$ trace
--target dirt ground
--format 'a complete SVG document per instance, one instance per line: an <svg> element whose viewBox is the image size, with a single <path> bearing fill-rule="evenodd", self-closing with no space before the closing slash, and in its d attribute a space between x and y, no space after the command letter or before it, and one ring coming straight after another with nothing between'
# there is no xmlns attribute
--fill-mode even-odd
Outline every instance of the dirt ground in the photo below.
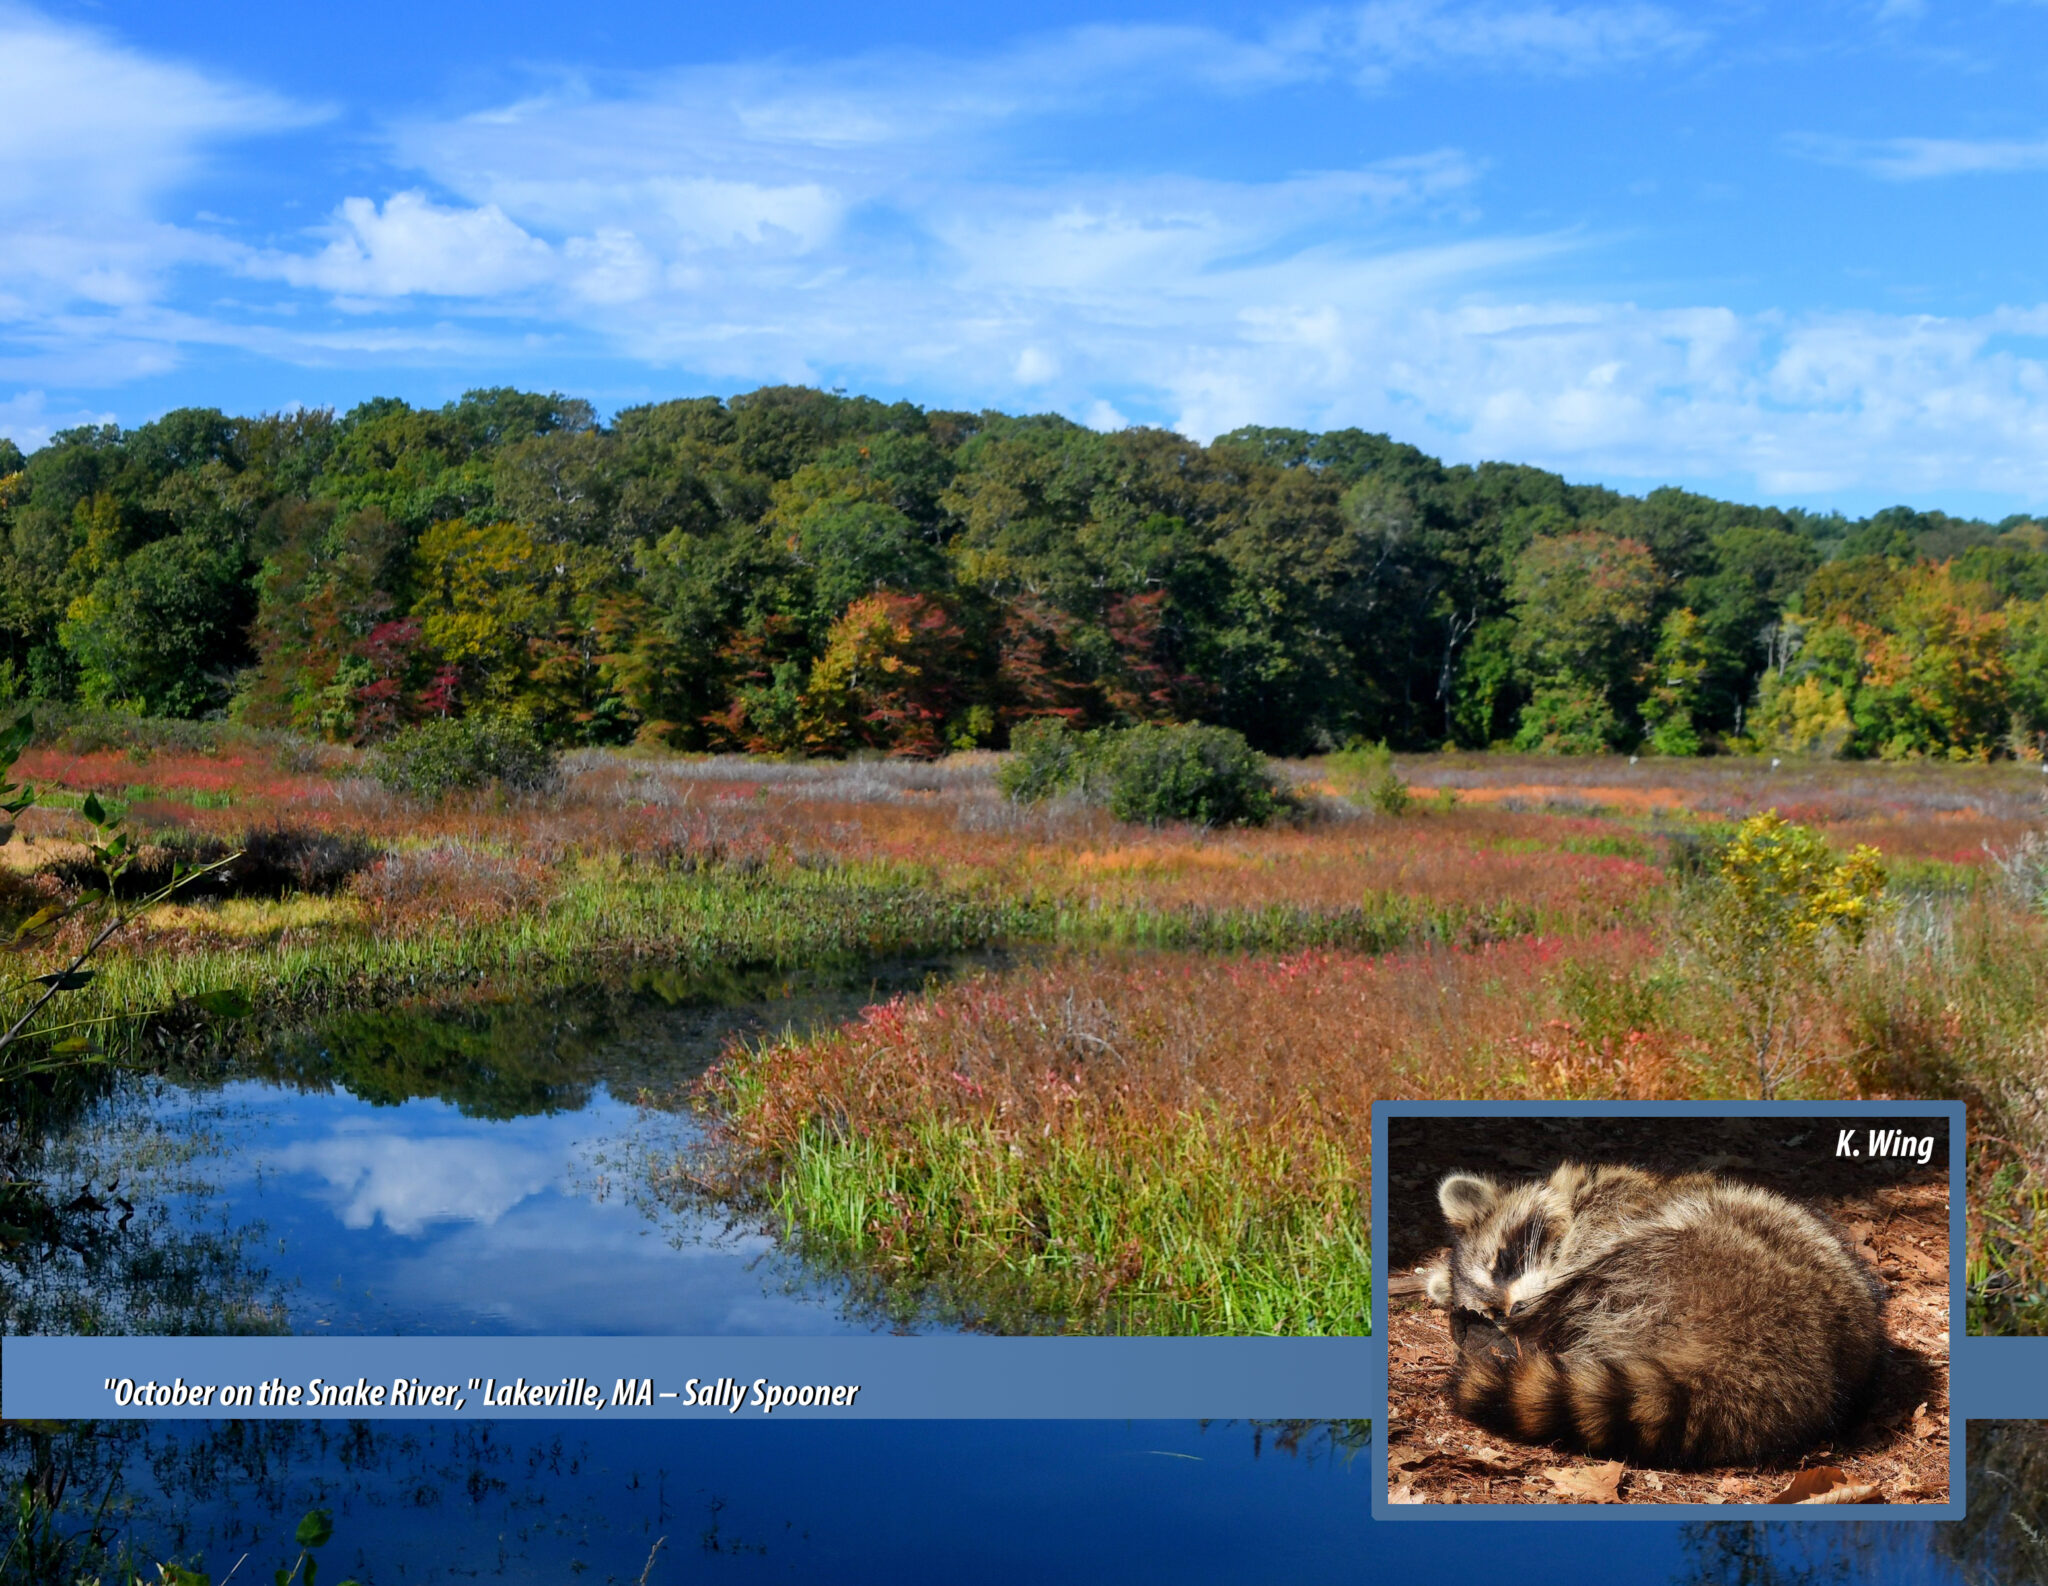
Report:
<svg viewBox="0 0 2048 1586"><path fill-rule="evenodd" d="M1865 1118L1391 1119L1388 1128L1389 1485L1391 1501L1413 1503L1764 1503L1781 1497L1801 1471L1813 1471L1799 1490L1832 1485L1870 1502L1945 1503L1949 1486L1949 1217L1947 1119ZM1447 1314L1426 1304L1419 1272L1449 1244L1434 1192L1445 1172L1462 1169L1511 1180L1542 1177L1564 1160L1629 1163L1662 1172L1713 1171L1767 1187L1831 1213L1887 1284L1890 1352L1866 1413L1834 1441L1781 1468L1647 1469L1509 1441L1468 1423L1451 1409L1445 1394L1454 1355ZM1835 1158L1837 1129L1854 1127L1859 1145L1872 1125L1936 1136L1931 1162Z"/></svg>

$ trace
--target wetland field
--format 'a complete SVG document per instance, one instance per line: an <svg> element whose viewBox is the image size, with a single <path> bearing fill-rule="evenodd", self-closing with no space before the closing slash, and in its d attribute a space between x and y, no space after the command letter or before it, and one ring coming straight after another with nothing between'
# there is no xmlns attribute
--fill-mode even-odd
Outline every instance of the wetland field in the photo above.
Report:
<svg viewBox="0 0 2048 1586"><path fill-rule="evenodd" d="M2048 1330L2048 1122L2038 1010L2048 986L2048 813L2039 766L1402 755L1403 799L1361 798L1323 761L1280 763L1291 808L1262 830L1131 824L1070 797L1020 805L996 787L997 755L807 763L581 750L542 792L459 794L429 805L386 790L358 752L220 726L71 728L27 750L16 769L43 793L5 849L0 908L19 920L81 888L88 793L126 824L148 866L242 849L246 857L125 929L65 1006L100 1032L92 1059L7 1077L0 1141L7 1163L5 1332L821 1332L847 1329L1360 1334L1370 1314L1369 1133L1375 1099L1963 1098L1970 1106L1970 1330ZM1783 991L1767 1070L1742 996L1699 940L1700 880L1741 822L1773 809L1841 855L1875 850L1883 892L1821 976ZM82 920L19 954L21 973L46 973L84 945ZM241 992L247 1018L206 1017L195 997Z"/></svg>

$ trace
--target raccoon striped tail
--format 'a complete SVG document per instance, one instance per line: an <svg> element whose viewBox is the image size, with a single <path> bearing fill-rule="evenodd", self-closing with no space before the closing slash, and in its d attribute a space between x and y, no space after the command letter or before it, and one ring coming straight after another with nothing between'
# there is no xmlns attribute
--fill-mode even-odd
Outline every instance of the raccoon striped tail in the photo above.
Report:
<svg viewBox="0 0 2048 1586"><path fill-rule="evenodd" d="M1504 1435L1532 1443L1556 1443L1600 1456L1667 1465L1690 1463L1696 1451L1686 1445L1690 1393L1663 1366L1650 1359L1602 1360L1558 1357L1525 1349L1512 1359L1493 1353L1461 1353L1453 1374L1451 1394L1459 1414Z"/></svg>

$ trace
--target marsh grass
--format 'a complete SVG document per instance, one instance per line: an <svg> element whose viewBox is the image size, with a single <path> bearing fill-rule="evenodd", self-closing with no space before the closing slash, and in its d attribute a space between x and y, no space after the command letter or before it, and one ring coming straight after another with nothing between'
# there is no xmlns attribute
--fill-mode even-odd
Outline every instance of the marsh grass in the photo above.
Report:
<svg viewBox="0 0 2048 1586"><path fill-rule="evenodd" d="M1667 1094L1685 1072L1597 1029L1561 1041L1561 1005L1548 989L1563 943L1528 939L1382 956L1319 949L1260 959L1187 951L1069 953L879 1005L842 1029L734 1051L704 1079L699 1100L722 1124L711 1161L691 1170L694 1183L752 1190L810 1253L875 1274L900 1310L936 1302L1010 1329L1358 1335L1367 1329L1371 1263L1366 1234L1371 1105L1384 1096ZM1616 933L1583 947L1601 977L1629 975L1649 949L1639 935Z"/></svg>
<svg viewBox="0 0 2048 1586"><path fill-rule="evenodd" d="M874 1273L895 1310L935 1304L1004 1329L1185 1333L1362 1334L1371 1312L1364 1176L1339 1119L1307 1102L1226 1092L1166 1049L1192 1057L1144 994L1113 1007L1079 992L1056 965L877 1006L846 1030L735 1051L704 1082L699 1098L725 1122L720 1168L728 1184L752 1186L809 1255Z"/></svg>
<svg viewBox="0 0 2048 1586"><path fill-rule="evenodd" d="M1220 1119L1196 1115L1167 1125L1106 1130L1078 1120L1022 1143L991 1123L925 1119L902 1142L811 1127L798 1136L769 1201L806 1255L877 1276L892 1308L913 1312L931 1303L1004 1331L1106 1331L1185 1335L1245 1334L1354 1335L1369 1331L1371 1267L1362 1190L1333 1146L1264 1142Z"/></svg>
<svg viewBox="0 0 2048 1586"><path fill-rule="evenodd" d="M169 840L235 837L277 819L382 856L332 895L229 900L163 910L70 1003L116 1057L146 1065L168 1047L265 1038L280 1025L333 1009L579 983L622 972L693 975L1040 943L1042 960L876 1009L847 1029L730 1057L706 1098L726 1125L728 1157L681 1168L768 1204L816 1254L867 1273L891 1307L946 1304L989 1325L1161 1331L1339 1331L1363 1327L1368 1119L1376 1098L1730 1099L1751 1094L1733 1023L1673 948L1683 889L1737 818L1769 806L1814 825L1838 853L1867 842L1885 852L1894 903L1812 1007L1816 1058L1797 1089L1816 1098L1963 1097L1971 1108L1973 1319L1997 1330L2048 1330L2048 919L2001 884L1996 857L2019 852L2043 818L2040 772L2010 768L1398 756L1418 800L1400 819L1374 818L1317 795L1318 764L1284 766L1301 813L1267 831L1148 830L1071 800L1019 808L995 788L995 758L807 764L579 751L545 791L487 790L424 806L365 777L360 755L239 735L84 735L23 757L56 792L5 852L46 872L1 879L0 912L42 900L83 825L70 810L91 789ZM223 988L249 993L259 1017L225 1035L190 999Z"/></svg>

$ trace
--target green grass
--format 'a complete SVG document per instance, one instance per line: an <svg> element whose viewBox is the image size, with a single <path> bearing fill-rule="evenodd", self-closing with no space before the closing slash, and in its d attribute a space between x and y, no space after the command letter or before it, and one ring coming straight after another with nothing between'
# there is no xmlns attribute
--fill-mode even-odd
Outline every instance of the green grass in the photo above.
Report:
<svg viewBox="0 0 2048 1586"><path fill-rule="evenodd" d="M908 1313L933 1303L1003 1330L1196 1335L1362 1335L1370 1331L1371 1270L1365 1196L1334 1151L1311 1146L1300 1152L1255 1144L1218 1119L1193 1115L1109 1143L1074 1134L1038 1140L1025 1150L983 1125L928 1118L900 1148L851 1132L809 1128L769 1188L769 1202L807 1256L876 1277L889 1308Z"/></svg>
<svg viewBox="0 0 2048 1586"><path fill-rule="evenodd" d="M1061 945L1188 950L1222 953L1276 953L1316 947L1379 954L1427 944L1470 945L1531 934L1541 927L1535 908L1505 899L1490 909L1476 909L1390 892L1369 896L1357 905L1337 909L1278 904L1254 908L1115 906L1107 907L1041 906L1023 921L1037 938Z"/></svg>
<svg viewBox="0 0 2048 1586"><path fill-rule="evenodd" d="M366 922L239 944L105 954L90 986L58 999L43 1021L107 1021L106 1044L112 1056L141 1056L156 1042L221 1031L179 1007L202 993L234 989L249 997L262 1027L330 1010L379 1006L419 995L488 982L515 981L526 987L588 982L648 960L689 970L808 966L827 961L973 949L1003 935L1004 913L990 906L920 888L912 880L879 868L666 871L597 860L572 864L556 897L505 918L438 922L410 929L383 929Z"/></svg>

